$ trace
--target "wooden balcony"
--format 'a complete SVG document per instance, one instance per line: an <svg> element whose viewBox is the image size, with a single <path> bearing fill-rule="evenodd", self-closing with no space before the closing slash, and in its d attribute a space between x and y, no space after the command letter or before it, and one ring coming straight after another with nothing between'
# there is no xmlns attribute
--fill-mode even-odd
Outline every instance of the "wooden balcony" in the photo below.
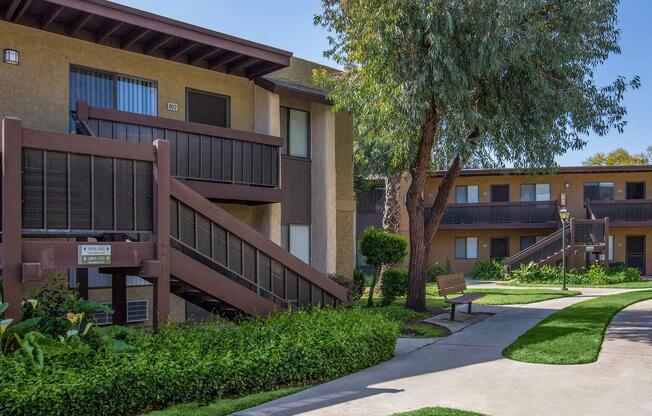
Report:
<svg viewBox="0 0 652 416"><path fill-rule="evenodd" d="M644 200L622 200L600 201L590 201L590 209L596 218L609 218L609 226L622 227L652 226L652 200L646 199Z"/></svg>
<svg viewBox="0 0 652 416"><path fill-rule="evenodd" d="M77 120L79 132L94 136L130 142L151 144L155 139L164 139L170 142L171 151L170 170L172 175L203 196L209 199L253 204L281 202L280 175L280 148L283 142L280 137L202 124L88 106L85 102L78 102L75 116Z"/></svg>
<svg viewBox="0 0 652 416"><path fill-rule="evenodd" d="M558 220L557 201L529 201L524 202L477 203L465 204L449 204L440 223L440 229L505 229L528 228L556 228ZM428 208L425 215L428 215Z"/></svg>

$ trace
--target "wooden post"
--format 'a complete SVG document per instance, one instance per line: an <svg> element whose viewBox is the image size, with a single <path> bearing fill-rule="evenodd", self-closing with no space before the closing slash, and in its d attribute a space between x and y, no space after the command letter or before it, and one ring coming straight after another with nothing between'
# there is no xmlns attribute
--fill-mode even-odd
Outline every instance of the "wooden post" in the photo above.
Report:
<svg viewBox="0 0 652 416"><path fill-rule="evenodd" d="M604 266L605 270L609 270L609 252L610 248L609 241L609 217L605 217L604 220L604 240L605 244L604 261Z"/></svg>
<svg viewBox="0 0 652 416"><path fill-rule="evenodd" d="M155 221L156 255L161 267L161 274L155 279L154 288L153 325L157 329L161 322L168 318L170 310L170 268L169 261L170 239L170 152L169 141L158 139L153 142L156 149L156 160L154 169L155 193L154 199Z"/></svg>
<svg viewBox="0 0 652 416"><path fill-rule="evenodd" d="M87 300L89 299L89 291L88 272L88 268L76 268L75 272L76 274L76 280L80 297ZM79 242L86 242L89 240L85 237L81 237L76 239Z"/></svg>
<svg viewBox="0 0 652 416"><path fill-rule="evenodd" d="M2 122L2 247L3 269L3 301L10 304L3 317L14 319L14 323L21 319L21 303L23 295L22 268L22 248L21 244L22 230L22 209L21 205L22 195L21 172L22 166L22 122L16 118L5 117Z"/></svg>
<svg viewBox="0 0 652 416"><path fill-rule="evenodd" d="M114 310L113 319L113 324L122 325L126 325L127 321L127 292L126 273L122 272L112 272L112 309Z"/></svg>

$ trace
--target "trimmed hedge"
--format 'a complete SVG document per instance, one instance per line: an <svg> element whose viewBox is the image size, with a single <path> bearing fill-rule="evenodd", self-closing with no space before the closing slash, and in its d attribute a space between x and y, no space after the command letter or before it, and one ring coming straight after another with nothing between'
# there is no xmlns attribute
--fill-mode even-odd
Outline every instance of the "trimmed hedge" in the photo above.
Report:
<svg viewBox="0 0 652 416"><path fill-rule="evenodd" d="M396 298L406 296L408 283L408 269L402 269L392 268L383 273L381 284L381 306L387 306L393 303Z"/></svg>
<svg viewBox="0 0 652 416"><path fill-rule="evenodd" d="M640 273L636 268L616 267L612 269L606 270L600 265L593 265L585 273L577 272L567 272L567 283L571 285L609 285L613 284L637 282L642 280ZM518 282L523 283L533 283L560 284L562 281L562 268L559 266L551 266L545 265L540 267L530 262L530 264L523 264L517 269L512 272L512 278Z"/></svg>
<svg viewBox="0 0 652 416"><path fill-rule="evenodd" d="M137 413L179 402L213 400L222 396L240 394L279 385L330 380L384 361L392 357L396 340L399 334L397 324L385 318L369 315L357 309L347 310L317 309L310 312L302 311L277 315L265 320L246 321L239 324L221 323L204 326L179 326L166 328L156 335L143 335L129 341L139 349L136 354L119 356L97 353L84 355L78 354L46 360L45 368L39 371L15 358L0 358L0 415L124 415Z"/></svg>
<svg viewBox="0 0 652 416"><path fill-rule="evenodd" d="M474 265L471 275L472 278L478 280L495 280L493 281L504 280L508 276L508 272L507 268L501 261L494 259L491 259L483 261L477 261Z"/></svg>

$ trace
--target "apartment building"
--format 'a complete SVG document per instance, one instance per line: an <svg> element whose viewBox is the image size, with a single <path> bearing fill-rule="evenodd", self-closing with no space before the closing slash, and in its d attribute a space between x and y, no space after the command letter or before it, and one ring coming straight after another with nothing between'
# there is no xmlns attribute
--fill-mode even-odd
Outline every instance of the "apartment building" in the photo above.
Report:
<svg viewBox="0 0 652 416"><path fill-rule="evenodd" d="M470 273L477 261L493 258L505 260L510 267L518 267L521 263L556 264L561 260L562 246L562 235L559 211L563 205L571 214L566 226L567 256L570 268L581 268L599 261L604 263L621 262L640 269L642 273L652 274L652 257L647 255L652 252L652 203L647 194L652 178L652 166L622 166L618 167L561 167L554 173L525 173L512 169L490 170L463 170L449 197L445 213L430 251L429 263L450 264L454 272ZM358 234L366 225L380 225L383 194L382 183L358 202ZM444 173L439 171L427 181L425 195L426 208L431 206ZM403 207L401 221L401 233L408 236L408 223L407 210ZM405 183L401 188L403 200L407 187ZM357 265L362 265L364 260L358 254Z"/></svg>
<svg viewBox="0 0 652 416"><path fill-rule="evenodd" d="M293 53L102 0L0 0L0 49L4 51L0 71L0 115L3 119L2 246L4 296L12 305L9 314L17 318L20 299L33 293L55 270L88 297L113 306L114 316L99 317L104 322L141 322L147 325L169 318L176 321L205 316L207 312L265 314L283 308L336 303L345 299L345 290L327 277L332 273L350 276L354 267L355 207L353 193L351 115L333 112L324 92L312 86L312 70L319 65L293 57Z"/></svg>

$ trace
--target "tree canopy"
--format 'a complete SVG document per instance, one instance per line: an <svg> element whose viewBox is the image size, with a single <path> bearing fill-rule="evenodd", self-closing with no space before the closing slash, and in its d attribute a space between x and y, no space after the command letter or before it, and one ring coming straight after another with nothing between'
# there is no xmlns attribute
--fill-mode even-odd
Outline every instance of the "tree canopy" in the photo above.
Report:
<svg viewBox="0 0 652 416"><path fill-rule="evenodd" d="M471 159L476 163L499 165L509 163L518 168L549 168L555 166L555 157L568 151L581 149L585 144L583 137L591 131L601 136L611 128L623 131L626 111L621 103L627 86L638 87L638 78L628 81L620 76L607 86L597 86L593 70L613 53L618 53L617 0L575 1L571 0L323 0L323 11L314 21L331 31L330 48L324 53L343 67L345 71L335 74L317 73L317 82L329 87L336 108L351 111L378 147L389 145L391 159L405 164L411 178L407 201L410 229L410 272L407 305L416 309L425 309L425 267L430 247L443 213L448 195L462 167ZM424 218L424 185L432 165L448 167L428 218Z"/></svg>
<svg viewBox="0 0 652 416"><path fill-rule="evenodd" d="M599 152L585 160L583 164L587 166L617 166L640 165L652 164L652 146L648 146L646 152L632 153L623 148L618 148L610 152L606 153Z"/></svg>

